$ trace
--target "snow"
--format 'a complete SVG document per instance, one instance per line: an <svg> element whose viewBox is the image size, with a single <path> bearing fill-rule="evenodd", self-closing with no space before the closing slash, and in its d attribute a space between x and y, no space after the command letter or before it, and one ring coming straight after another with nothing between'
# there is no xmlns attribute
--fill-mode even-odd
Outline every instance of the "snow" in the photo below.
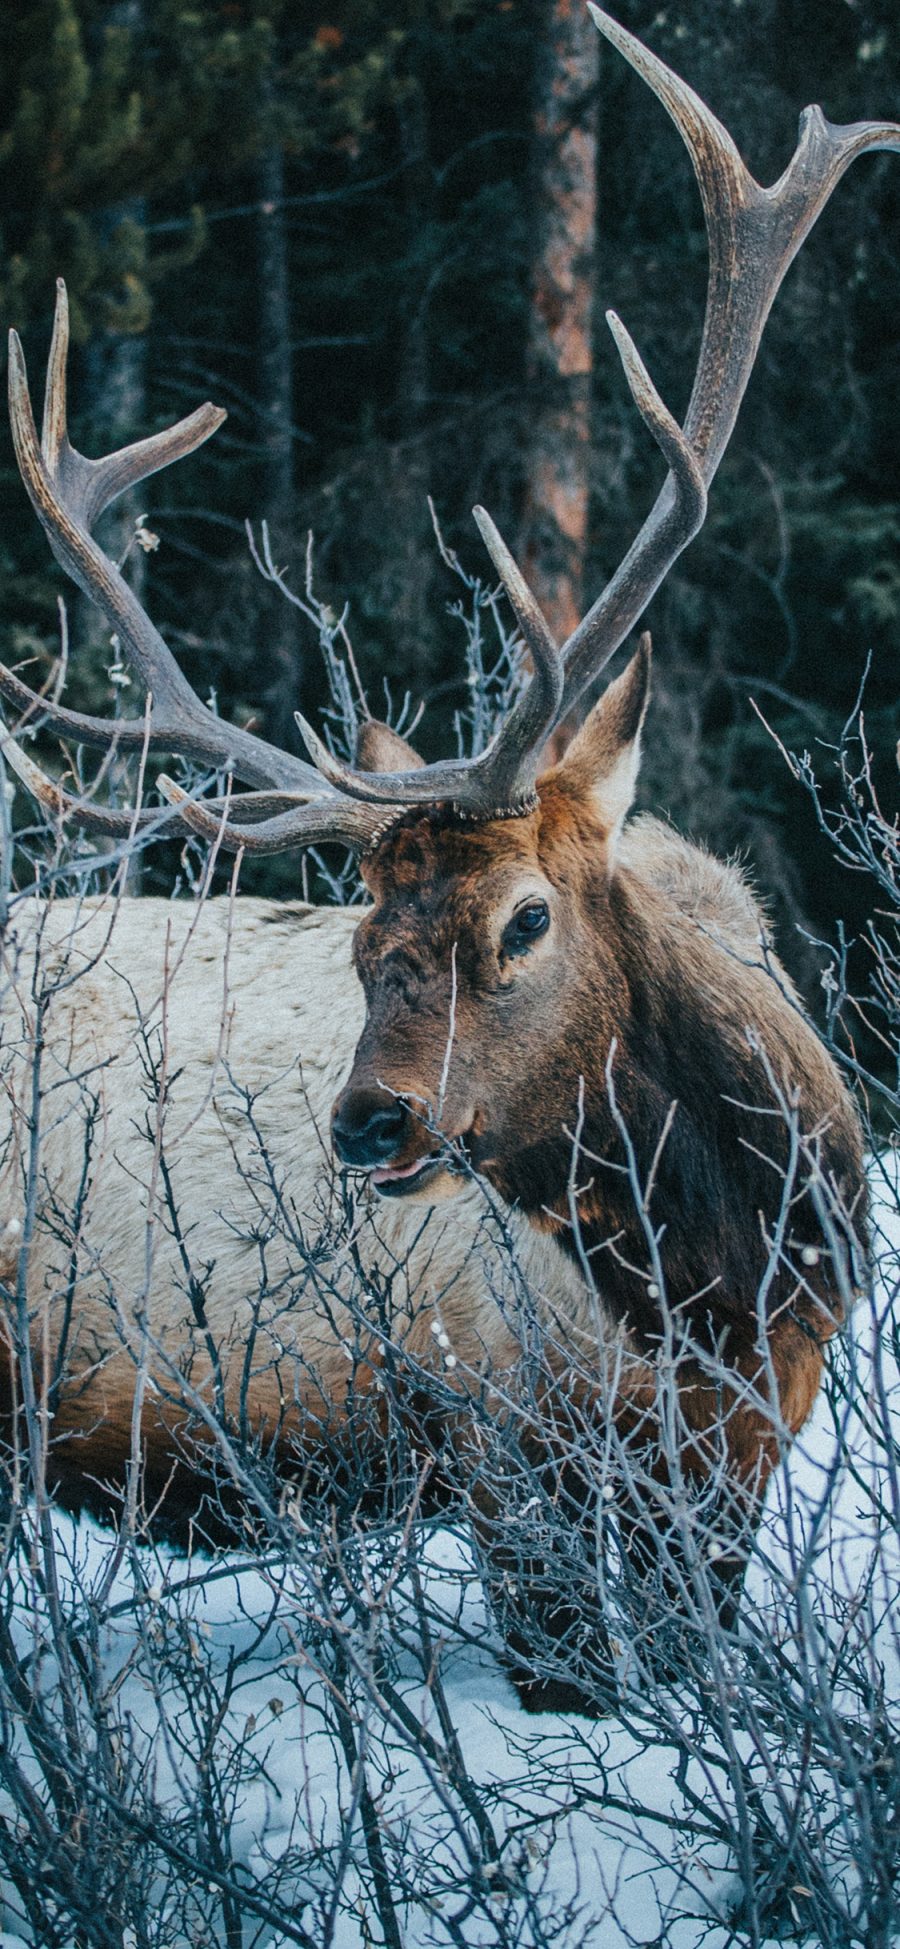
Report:
<svg viewBox="0 0 900 1949"><path fill-rule="evenodd" d="M479 1789L498 1845L494 1895L467 1906L463 1896L469 1874L457 1791L413 1731L421 1726L443 1754L448 1740L413 1650L416 1593L405 1585L394 1590L392 1551L360 1545L357 1563L373 1621L389 1596L395 1620L410 1625L391 1677L408 1718L405 1731L388 1709L356 1724L401 1916L404 1949L551 1942L560 1949L665 1943L667 1949L723 1949L735 1941L727 1914L736 1892L735 1861L719 1840L696 1840L672 1823L686 1806L675 1776L676 1749L647 1739L633 1723L524 1713L502 1669L465 1535L441 1527L428 1534L420 1561L421 1589L435 1638L446 1637L442 1663L446 1704L462 1764ZM225 1704L216 1739L222 1764L231 1763L230 1843L233 1857L264 1891L287 1875L298 1914L317 1941L347 1826L355 1837L354 1860L341 1866L340 1902L330 1919L332 1949L364 1949L382 1936L360 1913L362 1844L348 1810L359 1788L341 1746L316 1621L326 1600L313 1572L230 1557L193 1562L162 1550L117 1570L100 1655L118 1719L154 1777L155 1804L172 1810L190 1803L197 1777L199 1731L176 1673L186 1662ZM897 1634L889 1612L900 1578L898 1511L876 1539L876 1494L884 1467L864 1410L873 1395L900 1234L895 1210L881 1213L884 1277L872 1315L857 1318L847 1357L859 1383L842 1431L845 1459L824 1513L821 1505L836 1455L835 1420L823 1396L773 1493L762 1559L751 1571L750 1596L775 1633L798 1539L821 1554L817 1590L832 1590L835 1619L866 1581L889 1690L900 1680ZM76 1611L108 1575L111 1537L89 1521L55 1517L63 1595ZM2 1886L0 1949L29 1940L12 1885ZM23 1650L31 1640L46 1601L37 1587L22 1586L16 1624ZM151 1690L139 1635L169 1652L166 1693ZM358 1616L348 1624L345 1647L349 1670L365 1667L370 1650ZM899 1377L885 1359L880 1373L900 1436ZM259 1949L277 1949L289 1939L263 1922ZM494 1924L505 1904L518 1929L502 1936Z"/></svg>

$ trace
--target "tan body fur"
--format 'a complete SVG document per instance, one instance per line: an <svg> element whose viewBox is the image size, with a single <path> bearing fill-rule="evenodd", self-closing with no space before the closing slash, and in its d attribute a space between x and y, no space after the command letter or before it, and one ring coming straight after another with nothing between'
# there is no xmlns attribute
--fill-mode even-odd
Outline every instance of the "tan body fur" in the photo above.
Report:
<svg viewBox="0 0 900 1949"><path fill-rule="evenodd" d="M3 1282L15 1286L24 1231L38 986L46 989L36 1224L24 1265L38 1372L49 1377L64 1333L66 1380L54 1404L54 1473L72 1501L94 1480L121 1484L132 1439L132 1406L145 1326L152 1383L143 1408L142 1445L151 1488L164 1484L191 1408L178 1408L178 1371L212 1404L210 1361L191 1305L183 1250L174 1236L168 1187L191 1268L203 1283L205 1320L222 1362L229 1411L236 1413L264 1252L266 1281L248 1398L254 1424L307 1442L325 1415L332 1430L341 1417L360 1302L345 1241L339 1241L340 1189L328 1136L331 1106L350 1069L365 1010L350 951L360 912L218 897L199 905L159 901L22 903L5 943L2 1066L4 1124L0 1219ZM519 1351L507 1304L513 1285L493 1212L501 1213L556 1350L601 1384L606 1352L598 1343L598 1309L557 1219L539 1209L530 1222L475 1184L429 1212L417 1201L386 1203L358 1188L356 1247L369 1273L400 1264L391 1295L390 1332L422 1366L439 1362L433 1327L445 1328L461 1373L514 1373ZM721 1034L740 1037L776 1003L818 1088L835 1097L836 1077L824 1051L760 966L761 913L742 878L652 819L625 828L618 863L669 936L668 954L709 970L703 999ZM782 1413L791 1432L802 1426L814 1398L822 1363L818 1345L788 1321L778 1336ZM762 1430L745 1416L734 1423L735 1462L758 1471ZM619 1309L603 1309L603 1261L597 1265L601 1331L614 1346L631 1337ZM635 1360L626 1390L633 1407L652 1392L652 1361ZM306 1242L333 1239L311 1271L289 1230L294 1222ZM381 1323L363 1350L365 1374L378 1369Z"/></svg>
<svg viewBox="0 0 900 1949"><path fill-rule="evenodd" d="M67 1332L67 1380L55 1410L53 1470L71 1501L89 1493L90 1478L121 1484L128 1455L142 1321L154 1345L149 1358L161 1392L171 1392L177 1368L211 1401L210 1364L193 1315L159 1161L164 1158L182 1233L196 1273L212 1262L204 1310L227 1377L227 1405L236 1414L260 1277L259 1232L264 1237L267 1286L248 1397L254 1420L273 1430L292 1403L284 1437L296 1437L302 1416L340 1418L357 1310L342 1307L339 1294L356 1290L345 1245L333 1244L311 1276L279 1210L268 1167L310 1244L339 1230L340 1196L328 1138L332 1102L350 1066L365 1012L349 949L359 911L216 897L199 906L152 899L19 906L3 955L2 1176L0 1183L0 1276L14 1288L24 1233L37 1010L32 994L35 968L51 996L45 1013L36 1229L27 1249L27 1287L38 1373L52 1371L77 1255L73 1317ZM396 1333L424 1363L435 1358L434 1322L439 1315L462 1364L507 1370L518 1351L491 1292L510 1288L489 1203L475 1186L424 1223L422 1209L385 1205L363 1193L358 1208L357 1248L367 1268L401 1265L394 1295ZM519 1216L506 1213L523 1271L555 1316L576 1317L584 1296L577 1270ZM177 1451L165 1422L186 1421L151 1385L143 1413L143 1447L151 1483L163 1483ZM73 1232L91 1115L87 1194Z"/></svg>

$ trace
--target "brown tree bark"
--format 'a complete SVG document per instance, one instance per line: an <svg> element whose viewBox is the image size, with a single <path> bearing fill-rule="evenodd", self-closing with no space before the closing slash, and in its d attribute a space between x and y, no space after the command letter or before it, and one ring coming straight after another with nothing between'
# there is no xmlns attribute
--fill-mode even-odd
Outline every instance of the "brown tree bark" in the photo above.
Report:
<svg viewBox="0 0 900 1949"><path fill-rule="evenodd" d="M260 198L258 225L258 249L260 288L259 390L263 414L262 431L265 458L264 503L272 513L289 509L294 489L292 422L292 370L288 262L284 207L285 192L283 155L279 145L272 143L265 151L258 166Z"/></svg>
<svg viewBox="0 0 900 1949"><path fill-rule="evenodd" d="M563 640L584 614L583 576L588 524L596 180L598 35L582 0L545 0L545 30L539 51L535 101L536 245L533 263L528 375L531 407L526 452L526 496L523 520L522 553L529 579L555 633Z"/></svg>
<svg viewBox="0 0 900 1949"><path fill-rule="evenodd" d="M411 673L415 690L425 693L432 674L429 652L432 639L431 592L437 558L427 496L439 490L432 471L432 445L429 436L428 404L431 384L429 349L429 290L419 281L409 291L398 361L395 425L389 484L395 538L393 626L399 668ZM402 174L402 196L410 241L433 213L434 188L429 151L429 118L422 61L422 38L425 9L420 6L411 41L408 91L398 104L397 114Z"/></svg>
<svg viewBox="0 0 900 1949"><path fill-rule="evenodd" d="M284 160L282 146L273 136L257 164L259 199L257 227L257 252L259 281L258 348L259 393L264 461L261 511L282 551L294 555L297 537L291 532L294 505L293 390L289 269L285 212ZM274 742L295 745L294 713L301 701L303 653L297 616L287 603L278 601L274 610L267 608L263 632L265 647L265 713L267 734ZM270 109L273 90L270 76L265 78L265 107Z"/></svg>
<svg viewBox="0 0 900 1949"><path fill-rule="evenodd" d="M138 329L117 329L116 316L121 307L128 311L128 291L119 284L104 293L110 308L110 322L96 328L80 356L75 406L79 419L89 431L89 452L110 452L145 434L148 356L146 316L128 321ZM146 583L146 555L134 542L135 525L148 500L147 482L118 500L102 525L102 541L107 553L123 566L123 573L142 602ZM73 620L73 640L82 665L90 663L98 671L116 663L107 628L94 605L85 597L78 597ZM106 204L93 218L98 238L106 247L122 226L142 232L146 219L146 201L139 195ZM139 40L144 26L144 0L113 0L93 25L98 49L105 29L122 29ZM142 700L126 705L127 714L140 713Z"/></svg>
<svg viewBox="0 0 900 1949"><path fill-rule="evenodd" d="M99 454L111 452L146 434L148 344L145 332L125 332L110 328L96 330L81 355L77 407L89 434L88 452ZM93 708L108 709L107 675L113 687L113 716L141 715L145 700L134 690L109 629L96 606L84 595L77 596L70 622L75 665L102 682L104 697ZM149 505L148 482L123 494L104 519L98 536L108 556L119 563L140 604L145 600L148 556L135 538L139 520ZM143 198L135 198L103 210L97 223L101 234L112 234L121 222L143 225L146 211ZM127 761L114 761L107 782L112 803L127 799L132 788ZM125 884L130 894L141 892L142 860L138 851L129 859ZM127 9L130 20L136 9Z"/></svg>

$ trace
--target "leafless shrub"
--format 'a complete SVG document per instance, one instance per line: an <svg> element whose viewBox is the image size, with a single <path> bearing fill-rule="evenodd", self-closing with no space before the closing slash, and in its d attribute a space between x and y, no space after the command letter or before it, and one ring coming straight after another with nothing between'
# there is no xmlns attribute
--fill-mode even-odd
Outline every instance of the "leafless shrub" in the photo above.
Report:
<svg viewBox="0 0 900 1949"><path fill-rule="evenodd" d="M30 1200L1 1303L19 1390L2 1471L0 1622L0 1857L7 1932L56 1949L163 1949L163 1945L512 1945L821 1943L828 1949L888 1949L898 1922L900 1455L897 1173L884 1132L897 1133L898 831L878 807L859 723L841 753L842 807L819 814L847 864L875 881L868 988L851 996L849 946L839 938L826 983L831 1038L874 1114L875 1269L866 1267L788 1100L780 1107L794 1140L765 1283L791 1254L791 1201L809 1186L851 1323L832 1349L824 1398L808 1431L782 1460L755 1537L729 1489L723 1451L699 1482L686 1465L678 1369L690 1355L726 1405L734 1377L715 1355L691 1345L665 1303L665 1246L621 1128L634 1198L659 1288L663 1334L654 1382L655 1451L602 1410L629 1383L629 1349L607 1333L598 1297L596 1342L579 1353L528 1291L499 1205L483 1186L485 1234L506 1254L508 1278L498 1295L522 1351L515 1375L465 1369L436 1310L436 1362L411 1362L403 1326L412 1298L403 1264L366 1274L358 1250L359 1211L340 1182L323 1202L319 1232L299 1223L278 1160L266 1150L250 1079L233 1077L234 1095L255 1138L254 1192L260 1211L243 1383L237 1408L227 1408L204 1299L215 1269L198 1261L165 1165L165 1063L152 1035L143 1040L143 1110L163 1181L162 1221L178 1242L193 1336L207 1354L208 1386L156 1342L148 1315L135 1359L130 1476L118 1500L91 1484L107 1527L70 1519L54 1505L53 1411L79 1306L75 1265L60 1345L35 1348L24 1273L36 1212L40 1140L56 1080L34 1074ZM290 1303L290 1281L313 1281L324 1318L341 1302L350 1407L340 1434L323 1425L317 1452L285 1459L278 1428L255 1425L250 1402L261 1346ZM143 1468L139 1413L152 1371L185 1415L184 1462L206 1486L174 1549L161 1539L167 1512ZM5 798L4 920L27 891L104 890L112 926L130 854L70 851L61 832L25 836L34 863L15 883ZM480 625L492 599L468 582L474 741L489 725ZM339 741L355 705L336 626L318 610L308 578L304 603L331 641ZM84 977L60 959L15 971L39 1012L57 984ZM89 1074L82 1081L84 1177L95 1167L95 1099ZM358 1385L373 1328L384 1346L380 1392ZM209 871L191 842L186 851L186 890L202 902ZM550 1718L524 1714L503 1673L511 1667ZM751 1557L740 1611L728 1599L743 1554ZM78 1236L78 1211L50 1211L62 1237ZM501 635L495 683L513 680L510 648ZM269 1263L263 1242L278 1235L291 1270ZM800 759L796 775L816 794L812 765Z"/></svg>

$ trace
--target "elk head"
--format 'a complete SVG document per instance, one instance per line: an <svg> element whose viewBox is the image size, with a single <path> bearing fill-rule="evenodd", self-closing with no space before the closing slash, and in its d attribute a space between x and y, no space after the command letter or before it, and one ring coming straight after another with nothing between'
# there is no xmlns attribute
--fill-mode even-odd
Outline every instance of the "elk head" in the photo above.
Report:
<svg viewBox="0 0 900 1949"><path fill-rule="evenodd" d="M832 127L815 107L803 112L797 150L779 182L765 190L749 175L729 135L693 91L611 18L591 7L595 23L660 98L686 142L697 176L709 232L709 287L696 375L683 429L666 409L621 321L607 314L633 400L668 465L664 486L626 557L568 642L560 648L488 515L475 517L515 611L533 671L493 743L474 760L424 765L386 726L366 725L357 770L340 765L301 719L312 765L216 718L196 697L129 586L91 538L94 521L115 496L208 438L223 416L207 405L167 432L94 462L73 451L66 434L65 375L68 328L64 290L60 289L40 443L34 426L20 344L11 334L9 387L14 440L25 484L60 562L105 614L148 697L145 716L111 725L38 696L0 665L0 690L34 720L108 750L176 750L255 788L223 799L192 798L163 777L166 808L127 815L84 804L43 775L8 736L3 752L32 791L62 817L71 811L89 827L126 836L143 826L185 826L238 851L270 852L334 840L356 851L375 903L358 930L356 954L369 1012L352 1075L336 1106L335 1141L342 1158L367 1170L385 1195L436 1195L453 1187L453 1143L503 1185L498 1158L512 1134L522 1154L539 1136L528 1082L537 1048L561 1119L571 1118L582 1050L624 1002L613 927L617 836L633 787L649 667L646 645L589 717L559 765L541 773L541 753L551 732L568 717L639 619L669 568L703 523L708 490L733 428L767 315L786 270L848 165L867 150L900 147L900 127L885 122Z"/></svg>
<svg viewBox="0 0 900 1949"><path fill-rule="evenodd" d="M625 996L611 895L619 832L632 798L649 683L650 647L647 636L625 672L605 692L559 763L540 778L534 802L519 816L466 821L446 806L405 815L392 826L361 865L374 904L356 931L353 956L366 995L367 1019L350 1078L335 1107L332 1139L344 1163L371 1171L371 1182L383 1195L434 1199L457 1190L469 1163L509 1196L522 1194L508 1174L513 1155L520 1164L539 1149L546 1129L548 1088L561 1122L574 1121L587 1047L594 1053L624 1012Z"/></svg>

